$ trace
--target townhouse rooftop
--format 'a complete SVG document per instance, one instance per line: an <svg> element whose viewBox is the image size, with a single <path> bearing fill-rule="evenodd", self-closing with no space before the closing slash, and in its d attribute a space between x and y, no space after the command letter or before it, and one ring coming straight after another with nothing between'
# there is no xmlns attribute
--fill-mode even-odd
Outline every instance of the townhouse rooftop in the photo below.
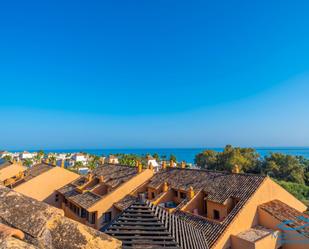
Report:
<svg viewBox="0 0 309 249"><path fill-rule="evenodd" d="M106 164L98 167L91 172L91 174L79 178L73 182L57 190L64 196L64 197L83 208L87 209L93 205L101 199L107 192L111 192L123 183L128 181L132 178L138 174L137 168L128 166L111 164ZM79 189L84 186L83 190Z"/></svg>
<svg viewBox="0 0 309 249"><path fill-rule="evenodd" d="M246 174L240 174L224 172L194 169L172 168L168 168L165 170L161 171L153 176L147 186L154 188L158 188L165 182L172 188L188 191L191 186L196 191L204 191L207 195L207 199L216 202L221 203L225 202L228 198L232 197L240 199L247 199L252 193L261 183L265 178L265 176Z"/></svg>
<svg viewBox="0 0 309 249"><path fill-rule="evenodd" d="M225 230L249 199L255 192L266 178L265 176L246 174L242 174L205 170L170 167L160 171L152 177L146 185L149 188L161 190L164 183L172 190L188 192L190 188L194 190L196 197L198 194L202 194L204 200L224 205L230 200L234 203L232 208L222 220L213 220L201 215L197 215L187 211L182 210L183 208L190 200L187 195L180 204L176 204L176 208L174 208L174 215L180 219L188 223L205 234L210 248L213 244ZM135 200L133 196L127 196L113 205L118 209L123 210L131 205ZM151 201L155 202L162 197L164 193L162 192Z"/></svg>

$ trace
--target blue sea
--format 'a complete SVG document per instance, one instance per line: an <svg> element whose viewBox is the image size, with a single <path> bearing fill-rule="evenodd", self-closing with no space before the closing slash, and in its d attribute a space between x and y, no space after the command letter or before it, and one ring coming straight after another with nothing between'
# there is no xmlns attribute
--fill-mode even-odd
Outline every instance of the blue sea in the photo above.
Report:
<svg viewBox="0 0 309 249"><path fill-rule="evenodd" d="M165 148L167 149L159 148L152 148L150 149L92 149L58 150L45 150L45 152L62 152L66 153L79 152L85 152L101 156L101 155L118 154L116 153L135 154L142 155L158 153L161 156L166 156L168 159L171 154L175 155L178 161L182 161L183 160L190 163L194 162L195 155L207 149L218 151L218 152L223 150L223 148ZM273 147L269 148L256 148L257 152L263 157L271 153L280 153L298 156L303 156L309 159L309 147L282 147L278 148Z"/></svg>

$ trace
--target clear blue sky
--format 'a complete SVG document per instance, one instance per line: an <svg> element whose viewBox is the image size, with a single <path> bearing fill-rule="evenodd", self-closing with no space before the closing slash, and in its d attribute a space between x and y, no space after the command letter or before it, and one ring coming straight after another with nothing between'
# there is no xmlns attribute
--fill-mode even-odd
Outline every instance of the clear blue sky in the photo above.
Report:
<svg viewBox="0 0 309 249"><path fill-rule="evenodd" d="M17 1L11 0L0 3L0 115L0 149L20 149L148 147L181 147L222 146L228 143L243 146L309 146L309 1L260 1L232 1L228 0L214 1L151 0L89 1Z"/></svg>

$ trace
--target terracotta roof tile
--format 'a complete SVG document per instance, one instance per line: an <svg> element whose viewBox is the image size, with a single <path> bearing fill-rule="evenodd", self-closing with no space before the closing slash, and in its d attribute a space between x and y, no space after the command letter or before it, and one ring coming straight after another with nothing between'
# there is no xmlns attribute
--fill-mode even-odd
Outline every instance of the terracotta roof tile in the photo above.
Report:
<svg viewBox="0 0 309 249"><path fill-rule="evenodd" d="M91 228L65 217L63 211L18 193L10 189L0 186L0 196L1 200L0 205L0 223L13 227L22 231L25 235L25 242L29 243L40 248L56 249L60 248L73 249L84 248L82 249L105 248L117 249L121 247L121 243L109 236Z"/></svg>
<svg viewBox="0 0 309 249"><path fill-rule="evenodd" d="M267 212L272 216L281 222L286 221L294 221L286 225L293 228L297 228L304 227L302 228L297 230L298 232L303 234L304 235L309 238L309 215L301 212L282 202L278 200L275 200L268 202L259 206L261 209ZM307 220L306 221L299 218L302 217Z"/></svg>
<svg viewBox="0 0 309 249"><path fill-rule="evenodd" d="M154 205L147 201L143 202L138 200L132 204L115 220L105 228L105 232L123 241L123 246L126 248L143 248L152 249L161 248L186 249L207 249L208 247L206 239L203 233L184 221L169 213L162 208Z"/></svg>

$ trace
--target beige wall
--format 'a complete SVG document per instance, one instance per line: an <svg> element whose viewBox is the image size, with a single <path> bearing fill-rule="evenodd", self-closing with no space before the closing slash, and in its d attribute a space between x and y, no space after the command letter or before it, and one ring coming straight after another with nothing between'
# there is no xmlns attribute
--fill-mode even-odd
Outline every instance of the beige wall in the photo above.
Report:
<svg viewBox="0 0 309 249"><path fill-rule="evenodd" d="M199 192L195 194L194 198L188 201L188 203L184 206L183 206L181 210L187 212L194 213L194 210L196 210L200 216L205 214L204 206L206 202L204 199L204 195L202 191L199 191Z"/></svg>
<svg viewBox="0 0 309 249"><path fill-rule="evenodd" d="M259 205L275 199L281 200L282 202L287 203L294 208L301 212L305 211L307 207L293 196L269 178L266 178L260 187L247 203L238 214L230 224L226 230L216 242L212 248L219 249L223 249L228 248L231 244L230 235L236 235L243 231L247 230L253 226L258 225L258 219L257 208Z"/></svg>
<svg viewBox="0 0 309 249"><path fill-rule="evenodd" d="M58 189L80 177L79 175L67 170L60 167L55 167L45 172L40 175L35 177L28 181L22 184L17 186L14 190L28 196L40 201L43 201L49 204L54 206L59 207L60 204L55 202L55 191Z"/></svg>
<svg viewBox="0 0 309 249"><path fill-rule="evenodd" d="M21 172L25 171L27 168L23 166L19 165L21 164L14 163L14 164L7 166L0 170L0 181L3 181L7 179L15 176Z"/></svg>
<svg viewBox="0 0 309 249"><path fill-rule="evenodd" d="M207 200L207 217L211 219L214 219L214 210L215 210L219 211L220 215L220 220L221 220L227 216L227 205L222 205L224 204L217 203Z"/></svg>
<svg viewBox="0 0 309 249"><path fill-rule="evenodd" d="M153 204L158 205L161 203L170 202L168 201L173 201L174 197L174 193L176 193L171 189L168 190L168 191L164 193L158 198L154 201L153 200Z"/></svg>
<svg viewBox="0 0 309 249"><path fill-rule="evenodd" d="M124 183L106 196L101 199L103 200L101 200L88 209L89 212L97 212L97 219L96 224L97 228L100 228L102 224L103 220L103 214L111 211L113 216L115 216L117 212L115 208L112 207L114 203L119 201L127 195L134 191L135 190L141 185L147 181L152 177L154 173L153 170L147 169L145 169L145 170L135 176L128 181Z"/></svg>

